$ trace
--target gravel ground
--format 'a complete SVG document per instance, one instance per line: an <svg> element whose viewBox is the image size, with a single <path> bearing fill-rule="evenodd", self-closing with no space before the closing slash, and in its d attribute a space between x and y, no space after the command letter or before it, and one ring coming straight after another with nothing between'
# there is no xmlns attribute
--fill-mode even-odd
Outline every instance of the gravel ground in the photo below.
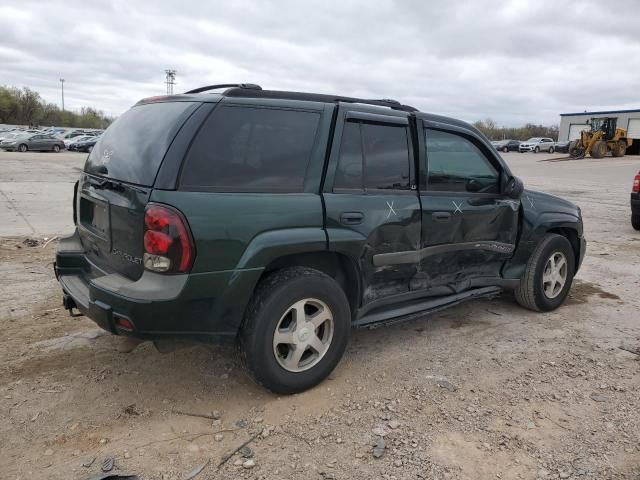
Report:
<svg viewBox="0 0 640 480"><path fill-rule="evenodd" d="M509 154L504 156L528 186L564 196L582 206L589 243L587 256L566 305L553 313L539 314L520 309L510 296L464 304L441 313L388 328L354 331L346 356L329 379L311 391L288 397L278 397L253 384L239 366L231 347L199 346L163 355L145 343L129 354L118 353L119 339L104 333L85 317L71 318L60 308L60 293L51 271L55 240L44 246L43 237L60 233L56 230L29 235L38 242L26 242L22 229L0 239L0 479L83 479L99 472L105 457L115 458L114 473L136 473L145 479L180 479L204 465L197 478L297 479L546 479L551 478L640 479L640 355L640 327L638 323L640 271L640 235L629 224L628 195L634 173L640 168L638 157L571 162L554 161L545 155ZM17 213L28 191L41 200L37 181L25 180L21 197L6 188L17 174L7 167L0 175L0 185ZM45 177L50 170L71 179L74 161L53 164L52 156L33 156L24 167Z"/></svg>

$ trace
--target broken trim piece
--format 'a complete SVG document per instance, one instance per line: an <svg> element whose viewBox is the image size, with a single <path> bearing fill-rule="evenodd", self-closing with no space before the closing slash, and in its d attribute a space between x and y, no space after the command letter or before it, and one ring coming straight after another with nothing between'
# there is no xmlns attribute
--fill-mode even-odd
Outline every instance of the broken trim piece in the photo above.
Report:
<svg viewBox="0 0 640 480"><path fill-rule="evenodd" d="M406 264L415 264L427 257L447 253L466 250L486 250L499 253L508 254L512 254L515 249L515 245L506 243L490 241L479 241L475 242L467 242L437 245L423 248L419 250L385 253L374 255L372 259L374 266L378 267L382 266Z"/></svg>

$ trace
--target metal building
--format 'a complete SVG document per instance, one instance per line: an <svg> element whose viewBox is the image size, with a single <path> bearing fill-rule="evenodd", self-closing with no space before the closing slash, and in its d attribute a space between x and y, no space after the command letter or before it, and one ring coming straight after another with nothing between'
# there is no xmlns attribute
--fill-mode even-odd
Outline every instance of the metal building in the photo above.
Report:
<svg viewBox="0 0 640 480"><path fill-rule="evenodd" d="M595 117L613 117L617 118L617 128L626 128L628 137L633 139L633 145L627 149L627 153L632 154L640 154L640 109L634 109L632 110L620 110L566 113L560 114L561 119L559 129L559 136L558 141L573 140L579 138L581 130L590 128L586 121Z"/></svg>

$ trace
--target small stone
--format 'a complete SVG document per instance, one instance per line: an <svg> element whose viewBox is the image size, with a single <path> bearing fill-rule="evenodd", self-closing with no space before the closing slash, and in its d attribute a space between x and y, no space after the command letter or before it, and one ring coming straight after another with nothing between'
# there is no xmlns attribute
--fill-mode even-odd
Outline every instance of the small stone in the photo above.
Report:
<svg viewBox="0 0 640 480"><path fill-rule="evenodd" d="M51 449L46 449L44 453L45 456L52 456L54 453L55 452Z"/></svg>
<svg viewBox="0 0 640 480"><path fill-rule="evenodd" d="M562 479L566 479L570 477L571 475L571 474L567 472L562 471L560 472L559 473L559 477Z"/></svg>
<svg viewBox="0 0 640 480"><path fill-rule="evenodd" d="M394 466L397 467L401 467L402 465L402 460L398 459L397 458L394 462Z"/></svg>
<svg viewBox="0 0 640 480"><path fill-rule="evenodd" d="M127 459L131 458L131 456L130 452L126 451L124 453L124 458Z"/></svg>
<svg viewBox="0 0 640 480"><path fill-rule="evenodd" d="M400 422L396 420L391 420L388 424L389 428L394 429L394 430L400 427Z"/></svg>
<svg viewBox="0 0 640 480"><path fill-rule="evenodd" d="M214 436L214 440L217 442L219 442L223 440L224 436L223 434L217 434Z"/></svg>
<svg viewBox="0 0 640 480"><path fill-rule="evenodd" d="M107 443L108 443L108 439L107 438L104 438L100 439L99 443L103 445Z"/></svg>
<svg viewBox="0 0 640 480"><path fill-rule="evenodd" d="M336 441L337 444L342 444L343 442L342 438L337 438Z"/></svg>
<svg viewBox="0 0 640 480"><path fill-rule="evenodd" d="M246 446L243 446L238 452L242 457L247 459L252 458L254 454L252 449L250 447Z"/></svg>
<svg viewBox="0 0 640 480"><path fill-rule="evenodd" d="M254 420L255 423L261 423L265 420L261 417L256 417Z"/></svg>
<svg viewBox="0 0 640 480"><path fill-rule="evenodd" d="M220 411L216 410L215 409L212 413L212 416L214 420L218 420L222 417L222 413Z"/></svg>
<svg viewBox="0 0 640 480"><path fill-rule="evenodd" d="M590 396L591 399L596 402L606 402L610 399L605 395L597 393L592 393Z"/></svg>
<svg viewBox="0 0 640 480"><path fill-rule="evenodd" d="M457 419L458 421L463 422L464 420L463 416L458 416Z"/></svg>
<svg viewBox="0 0 640 480"><path fill-rule="evenodd" d="M377 436L383 437L387 435L388 432L383 428L381 427L376 427L372 429L373 434Z"/></svg>
<svg viewBox="0 0 640 480"><path fill-rule="evenodd" d="M374 458L379 458L383 455L385 448L385 442L383 438L379 438L373 448L373 454Z"/></svg>
<svg viewBox="0 0 640 480"><path fill-rule="evenodd" d="M250 469L256 466L255 460L251 459L248 459L242 463L243 468L248 469Z"/></svg>
<svg viewBox="0 0 640 480"><path fill-rule="evenodd" d="M235 466L241 466L243 464L243 460L239 459L237 459L234 463Z"/></svg>

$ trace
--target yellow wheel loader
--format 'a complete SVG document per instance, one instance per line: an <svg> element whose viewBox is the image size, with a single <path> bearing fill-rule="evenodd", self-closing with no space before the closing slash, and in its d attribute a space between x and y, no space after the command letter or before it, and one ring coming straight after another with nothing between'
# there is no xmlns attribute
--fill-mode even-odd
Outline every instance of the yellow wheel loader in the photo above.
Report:
<svg viewBox="0 0 640 480"><path fill-rule="evenodd" d="M602 158L610 152L615 157L621 157L625 155L626 150L632 143L632 139L627 138L627 130L616 127L617 122L617 118L611 117L600 117L589 120L592 129L582 131L580 139L572 141L569 147L569 153L571 158L578 159L584 158L587 154L594 158Z"/></svg>

